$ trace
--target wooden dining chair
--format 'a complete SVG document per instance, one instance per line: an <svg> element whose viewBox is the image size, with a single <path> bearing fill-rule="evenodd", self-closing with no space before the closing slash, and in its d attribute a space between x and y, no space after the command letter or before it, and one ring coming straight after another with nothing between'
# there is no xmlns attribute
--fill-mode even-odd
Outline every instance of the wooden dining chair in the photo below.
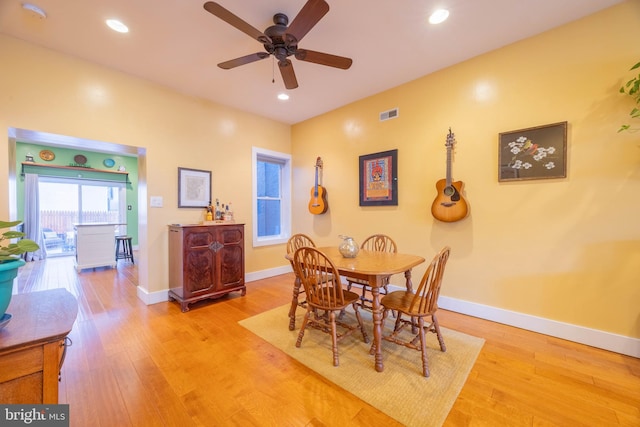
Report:
<svg viewBox="0 0 640 427"><path fill-rule="evenodd" d="M390 237L384 234L375 234L366 238L359 248L371 251L395 253L397 252L397 246L394 240ZM372 311L372 299L367 297L367 292L372 292L368 281L362 279L348 278L347 281L347 290L351 290L352 285L355 284L361 286L361 294L359 303L361 307ZM383 296L388 293L389 276L384 279L384 284L380 291Z"/></svg>
<svg viewBox="0 0 640 427"><path fill-rule="evenodd" d="M421 351L422 359L423 375L428 378L430 374L428 364L425 336L425 332L434 332L437 336L441 351L445 353L446 347L439 326L436 314L438 307L437 302L441 286L446 263L449 257L450 247L444 247L433 259L425 273L416 292L404 291L393 291L384 296L380 302L383 308L382 328L383 332L386 319L390 310L397 313L394 329L391 334L382 336L383 340ZM401 332L408 326L412 328L411 333L407 332L401 337ZM425 318L430 319L430 323L425 324ZM410 335L411 339L407 339L406 335ZM417 335L415 330L417 326ZM403 314L407 319L403 318Z"/></svg>
<svg viewBox="0 0 640 427"><path fill-rule="evenodd" d="M333 366L339 366L338 342L358 329L361 331L365 343L369 342L358 308L359 295L343 289L340 274L331 260L322 252L315 248L306 246L296 250L293 260L295 270L305 289L307 301L307 310L295 345L300 348L307 326L312 326L317 329L331 334L332 342ZM350 324L338 319L336 315L349 306L353 307L357 321L357 325Z"/></svg>
<svg viewBox="0 0 640 427"><path fill-rule="evenodd" d="M300 293L304 293L304 289L301 285L300 280L293 265L293 261L291 261L291 265L294 271L295 277L294 281L292 301L289 313L289 330L295 330L295 315L297 306L306 307L306 300L300 301ZM286 247L287 254L293 255L297 249L308 246L309 247L316 247L316 246L312 239L307 234L299 233L291 236L288 241Z"/></svg>

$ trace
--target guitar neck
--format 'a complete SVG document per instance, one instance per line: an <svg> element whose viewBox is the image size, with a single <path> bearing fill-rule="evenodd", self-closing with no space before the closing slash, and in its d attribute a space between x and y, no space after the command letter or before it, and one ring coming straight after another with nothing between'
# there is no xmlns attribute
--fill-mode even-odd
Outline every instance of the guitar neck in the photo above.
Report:
<svg viewBox="0 0 640 427"><path fill-rule="evenodd" d="M315 180L314 193L314 197L318 197L318 166L316 166L315 173Z"/></svg>
<svg viewBox="0 0 640 427"><path fill-rule="evenodd" d="M446 174L446 183L447 187L451 186L452 180L451 164L452 162L452 146L448 144L447 149L447 153Z"/></svg>

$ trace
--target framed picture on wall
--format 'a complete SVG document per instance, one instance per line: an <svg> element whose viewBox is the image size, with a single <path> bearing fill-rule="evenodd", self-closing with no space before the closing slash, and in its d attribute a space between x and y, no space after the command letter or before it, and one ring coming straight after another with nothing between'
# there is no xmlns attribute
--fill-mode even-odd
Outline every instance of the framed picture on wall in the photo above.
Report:
<svg viewBox="0 0 640 427"><path fill-rule="evenodd" d="M204 208L208 206L211 200L212 193L211 190L211 171L184 168L178 167L178 208Z"/></svg>
<svg viewBox="0 0 640 427"><path fill-rule="evenodd" d="M359 156L359 187L360 191L359 206L398 205L397 164L397 157L398 149L388 151Z"/></svg>
<svg viewBox="0 0 640 427"><path fill-rule="evenodd" d="M557 178L566 178L567 170L567 121L557 123L501 133L499 135L499 160L498 181L512 181Z"/></svg>

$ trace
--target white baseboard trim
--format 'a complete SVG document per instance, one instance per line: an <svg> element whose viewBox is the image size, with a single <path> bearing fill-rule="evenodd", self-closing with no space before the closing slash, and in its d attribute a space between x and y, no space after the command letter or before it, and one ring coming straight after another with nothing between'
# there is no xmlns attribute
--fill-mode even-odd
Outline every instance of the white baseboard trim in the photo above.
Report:
<svg viewBox="0 0 640 427"><path fill-rule="evenodd" d="M640 358L640 339L625 336L608 332L584 327L503 309L440 295L438 302L440 308L471 316L504 324L566 340L583 344L634 357ZM404 290L405 288L390 284L389 290Z"/></svg>
<svg viewBox="0 0 640 427"><path fill-rule="evenodd" d="M137 297L147 305L150 305L162 302L168 301L168 289L150 293L147 289L145 289L138 285L137 290Z"/></svg>
<svg viewBox="0 0 640 427"><path fill-rule="evenodd" d="M247 283L279 275L290 273L293 271L290 265L285 265L287 266L283 266L255 272L247 273L245 275L245 283Z"/></svg>
<svg viewBox="0 0 640 427"><path fill-rule="evenodd" d="M640 339L566 323L485 305L444 296L440 296L438 303L440 308L472 316L567 340L634 357L640 358ZM245 283L251 282L291 272L291 265L278 267L245 274ZM151 293L138 286L137 297L147 305L168 301L168 289ZM395 285L390 285L389 290L400 290L405 289Z"/></svg>
<svg viewBox="0 0 640 427"><path fill-rule="evenodd" d="M559 338L635 357L640 358L640 339L630 337L562 322L475 303L448 297L440 296L438 303L440 308L480 318Z"/></svg>
<svg viewBox="0 0 640 427"><path fill-rule="evenodd" d="M137 289L137 297L147 305L157 304L155 303L165 302L169 300L168 295L168 290L163 290L150 293L148 290L138 286ZM290 265L286 266L280 267L245 274L245 284L251 282L291 272L292 270Z"/></svg>

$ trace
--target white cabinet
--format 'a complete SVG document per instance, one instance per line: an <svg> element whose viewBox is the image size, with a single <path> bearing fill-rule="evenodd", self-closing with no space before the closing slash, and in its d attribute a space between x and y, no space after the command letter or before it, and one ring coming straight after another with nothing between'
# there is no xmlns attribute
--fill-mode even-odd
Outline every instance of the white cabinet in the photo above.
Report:
<svg viewBox="0 0 640 427"><path fill-rule="evenodd" d="M115 224L75 224L76 240L76 269L79 273L82 269L105 266L116 267L115 252Z"/></svg>

